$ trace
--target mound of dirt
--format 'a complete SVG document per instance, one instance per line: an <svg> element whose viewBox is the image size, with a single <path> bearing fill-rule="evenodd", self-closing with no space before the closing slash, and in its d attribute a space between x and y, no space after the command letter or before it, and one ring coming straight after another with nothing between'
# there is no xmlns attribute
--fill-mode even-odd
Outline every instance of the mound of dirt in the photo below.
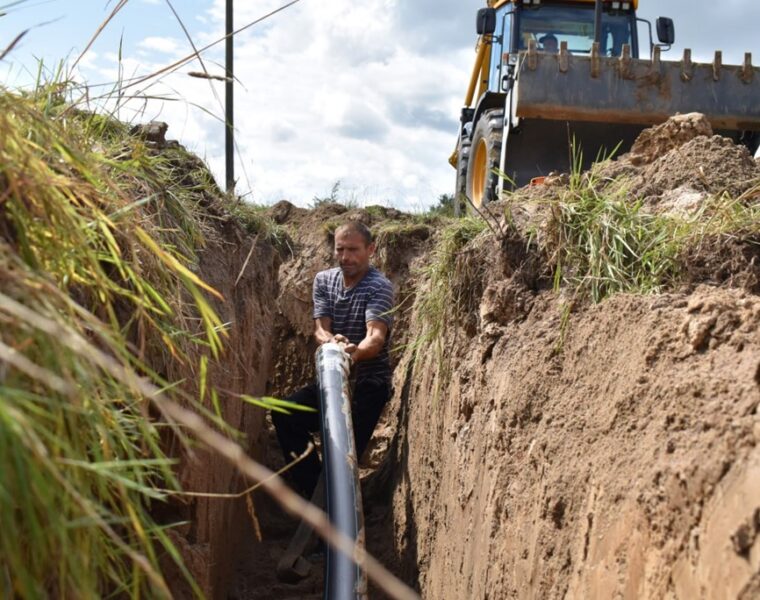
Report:
<svg viewBox="0 0 760 600"><path fill-rule="evenodd" d="M697 208L706 197L727 194L736 199L760 183L760 168L745 146L738 145L728 138L712 134L710 124L702 114L693 113L674 117L660 125L642 132L629 153L602 165L594 171L599 177L614 181L615 186L623 186L633 196L644 199L647 204L655 208L664 204L666 209L676 206Z"/></svg>
<svg viewBox="0 0 760 600"><path fill-rule="evenodd" d="M699 113L691 113L683 115L678 115L659 125L643 131L633 145L629 154L630 163L636 166L650 164L670 151L683 145L695 138L701 136L711 137L713 133L712 127L706 117Z"/></svg>

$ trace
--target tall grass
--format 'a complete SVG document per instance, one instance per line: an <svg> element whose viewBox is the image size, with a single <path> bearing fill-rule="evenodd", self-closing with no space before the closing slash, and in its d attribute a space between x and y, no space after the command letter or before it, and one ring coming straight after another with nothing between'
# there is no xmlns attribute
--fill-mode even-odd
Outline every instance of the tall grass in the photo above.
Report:
<svg viewBox="0 0 760 600"><path fill-rule="evenodd" d="M459 311L469 310L464 296L469 292L464 285L456 285L469 279L462 271L465 264L461 259L460 252L466 245L486 229L487 225L481 218L465 217L452 222L441 230L427 266L423 268L421 275L423 279L422 287L417 296L416 309L420 333L411 345L414 350L415 361L432 350L439 372L439 389L446 372L447 360L446 344L450 342L445 335L449 326L459 320Z"/></svg>
<svg viewBox="0 0 760 600"><path fill-rule="evenodd" d="M153 153L141 140L127 136L125 126L105 118L67 110L58 85L22 97L0 90L0 417L0 594L4 597L35 598L168 597L169 593L158 567L161 557L181 563L162 526L151 518L150 504L166 500L164 489L177 489L170 462L159 445L162 424L149 419L147 400L99 368L83 346L91 345L179 398L182 394L166 380L165 365L183 362L191 372L219 353L225 329L207 298L217 294L196 275L194 249L203 246L206 232L203 217L212 191L186 184L194 180L178 155Z"/></svg>
<svg viewBox="0 0 760 600"><path fill-rule="evenodd" d="M595 303L612 294L622 292L651 293L659 291L673 279L677 272L677 249L671 224L668 220L643 210L642 201L630 199L626 190L620 189L612 195L600 188L592 176L581 179L572 178L568 189L558 201L551 204L551 217L547 226L546 248L550 249L550 263L554 265L554 280L555 290L566 285L582 296L589 296Z"/></svg>
<svg viewBox="0 0 760 600"><path fill-rule="evenodd" d="M755 244L760 242L760 186L749 190L738 199L724 195L708 198L697 209L685 214L655 211L622 182L601 181L592 170L583 174L577 167L571 174L568 188L560 193L559 197L549 202L550 215L543 229L539 243L553 268L555 290L570 289L576 298L590 298L594 303L616 293L626 292L642 294L657 293L682 283L687 260L708 240L742 240Z"/></svg>

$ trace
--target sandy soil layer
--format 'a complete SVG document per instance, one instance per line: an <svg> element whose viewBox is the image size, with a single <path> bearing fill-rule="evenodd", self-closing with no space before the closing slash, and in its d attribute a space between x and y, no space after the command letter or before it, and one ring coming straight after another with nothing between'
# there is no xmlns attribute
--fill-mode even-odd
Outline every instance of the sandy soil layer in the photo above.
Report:
<svg viewBox="0 0 760 600"><path fill-rule="evenodd" d="M760 559L757 518L760 513L760 435L760 299L742 292L701 288L690 294L649 298L621 296L572 316L561 353L555 351L560 336L560 310L553 300L539 295L523 322L506 327L497 324L450 355L455 367L437 404L431 396L436 368L430 363L409 372L410 382L399 372L399 385L409 391L405 403L393 515L399 555L408 559L412 547L424 598L655 598L751 598L756 593Z"/></svg>
<svg viewBox="0 0 760 600"><path fill-rule="evenodd" d="M224 301L213 300L214 308L229 328L223 355L218 360L209 362L208 382L218 390L222 417L233 429L245 433L245 447L252 457L262 458L264 415L263 410L240 401L238 394L264 395L271 354L272 325L277 291L276 273L281 259L271 245L247 234L230 219L220 225L200 254L200 276L224 296ZM253 535L253 522L245 498L179 498L169 507L161 508L165 522L185 521L187 525L169 530L169 535L180 551L190 572L208 598L225 598L231 585L238 556L245 539ZM174 454L179 457L178 475L184 491L217 494L237 494L248 485L234 468L218 456L198 448L182 448L175 442ZM182 576L167 566L168 574L176 598L194 598ZM199 380L198 373L185 373L182 365L170 364L171 380L184 380L186 387ZM208 410L214 410L207 395Z"/></svg>

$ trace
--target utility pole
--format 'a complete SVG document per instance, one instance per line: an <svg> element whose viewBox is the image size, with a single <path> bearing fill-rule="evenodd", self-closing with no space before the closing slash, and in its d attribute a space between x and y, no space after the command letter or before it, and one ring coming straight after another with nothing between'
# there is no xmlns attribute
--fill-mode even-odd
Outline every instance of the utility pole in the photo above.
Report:
<svg viewBox="0 0 760 600"><path fill-rule="evenodd" d="M226 125L225 144L226 172L226 189L229 195L234 193L235 178L234 173L234 71L233 63L234 59L234 40L232 35L234 30L233 13L233 0L226 0L226 51L225 116Z"/></svg>

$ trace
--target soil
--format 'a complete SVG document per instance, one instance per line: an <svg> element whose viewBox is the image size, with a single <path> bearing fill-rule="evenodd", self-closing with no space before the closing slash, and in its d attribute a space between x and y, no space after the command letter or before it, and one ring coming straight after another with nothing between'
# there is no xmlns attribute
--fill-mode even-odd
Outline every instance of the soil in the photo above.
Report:
<svg viewBox="0 0 760 600"><path fill-rule="evenodd" d="M311 286L315 273L332 266L333 230L345 220L359 220L370 227L377 240L377 251L374 263L393 283L399 309L394 317L393 346L403 346L410 337L409 316L414 297L416 266L431 250L437 219L422 220L384 207L349 209L339 204L324 203L312 210L299 208L284 200L268 211L272 219L282 227L287 236L288 255L279 269L278 290L271 343L274 350L266 393L278 397L285 397L313 380L315 375ZM275 572L276 564L299 523L283 513L267 496L255 495L257 511L261 525L261 541L250 537L241 555L236 578L229 597L242 600L278 598L322 598L323 556L311 556L313 567L308 578L296 584L285 584L278 581ZM395 432L395 415L387 411L381 418L369 447L360 463L363 485L369 486L368 478L383 464ZM284 467L284 461L269 421L260 449L265 462L274 469ZM384 507L379 507L374 494L368 490L363 493L366 523L370 532L378 520L386 517ZM392 559L393 547L390 537L379 546L371 532L368 537L368 548L376 555ZM398 361L397 352L392 360Z"/></svg>
<svg viewBox="0 0 760 600"><path fill-rule="evenodd" d="M707 197L727 194L733 198L739 198L746 192L755 188L760 182L760 168L746 147L713 133L709 123L702 114L692 113L687 115L677 116L658 126L644 131L640 136L629 153L596 169L599 177L617 180L616 185L622 184L631 195L645 200L648 205L656 207L663 203L665 209L677 203L680 197L692 195L689 204L696 209Z"/></svg>
<svg viewBox="0 0 760 600"><path fill-rule="evenodd" d="M549 293L536 294L526 308L483 307L484 314L504 314L465 343L451 344L452 372L438 407L431 408L431 391L438 382L434 361L397 371L399 386L406 389L399 447L393 505L393 528L399 556L414 560L419 570L418 583L424 598L553 598L618 597L735 598L749 588L760 567L760 543L740 555L729 541L760 507L760 420L756 411L760 400L760 299L741 291L701 287L691 293L653 297L619 296L571 316L560 353L561 309Z"/></svg>
<svg viewBox="0 0 760 600"><path fill-rule="evenodd" d="M686 256L688 276L678 290L651 296L617 295L599 304L578 303L565 319L562 294L553 292L541 261L485 234L464 251L457 273L468 273L468 287L476 291L442 343L447 352L443 363L432 351L420 360L407 351L396 370L398 430L388 459L392 497L381 538L394 536L394 570L428 598L757 598L760 591L760 413L760 305L756 232L737 244L741 251L707 243L697 254ZM637 161L625 156L600 168L602 173L625 173L653 209L663 196L683 187L709 194L729 193L756 204L757 166L745 150L695 127L668 126L649 133L638 149L653 148L665 153ZM542 211L522 208L519 200L561 196L568 181L561 179L521 191L507 203L491 207L495 218L508 206L519 233L541 224Z"/></svg>
<svg viewBox="0 0 760 600"><path fill-rule="evenodd" d="M421 334L418 294L424 292L425 270L442 224L380 208L352 209L328 203L306 210L281 201L269 213L287 235L288 252L278 270L266 256L249 267L253 278L239 295L260 308L247 324L256 333L235 351L245 356L250 388L283 397L314 377L310 285L315 273L331 265L332 230L344 219L359 219L371 226L378 239L377 266L392 279L401 305L394 328L395 392L363 461L362 478L368 549L425 598L736 598L760 598L760 229L735 240L708 240L687 257L685 277L664 294L616 295L600 303L577 302L567 314L564 294L553 291L547 260L526 241L547 213L541 202L565 194L569 178L562 176L517 192L509 201L489 207L493 229L513 232L501 238L488 230L462 250L451 286L464 293L461 309L445 332L443 358L432 348L416 349L407 344ZM631 201L644 199L649 211L694 212L711 196L727 193L747 204L759 202L760 168L744 149L711 133L699 116L690 115L646 134L631 154L594 169L601 181L625 175ZM228 599L321 598L321 559L315 557L312 575L296 585L277 582L274 567L297 524L264 496L253 495L258 535L249 514L226 515L244 541L228 538ZM275 469L284 464L270 426L258 419L251 430L260 458ZM232 263L249 251L244 245Z"/></svg>
<svg viewBox="0 0 760 600"><path fill-rule="evenodd" d="M200 269L201 276L225 296L226 302L217 302L215 308L224 322L231 322L230 334L225 343L225 354L209 367L208 382L220 391L220 403L224 420L237 430L246 432L246 448L253 458L263 458L261 453L264 418L262 411L237 399L236 394L262 394L265 390L267 371L262 366L271 363L271 329L265 325L273 320L274 305L270 299L276 296L276 280L273 276L276 271L279 259L271 247L244 236L240 230L231 227L224 231L226 242L211 243L202 254ZM251 518L244 499L193 498L174 503L172 513L164 516L171 522L184 521L190 523L183 528L170 530L170 535L188 561L190 570L208 598L225 598L236 560L238 548L246 535L253 531ZM224 494L235 494L245 489L247 484L229 464L217 456L197 449L181 451L178 475L185 491ZM176 598L193 598L179 574L169 578ZM252 243L253 255L237 284L233 285L242 269Z"/></svg>

